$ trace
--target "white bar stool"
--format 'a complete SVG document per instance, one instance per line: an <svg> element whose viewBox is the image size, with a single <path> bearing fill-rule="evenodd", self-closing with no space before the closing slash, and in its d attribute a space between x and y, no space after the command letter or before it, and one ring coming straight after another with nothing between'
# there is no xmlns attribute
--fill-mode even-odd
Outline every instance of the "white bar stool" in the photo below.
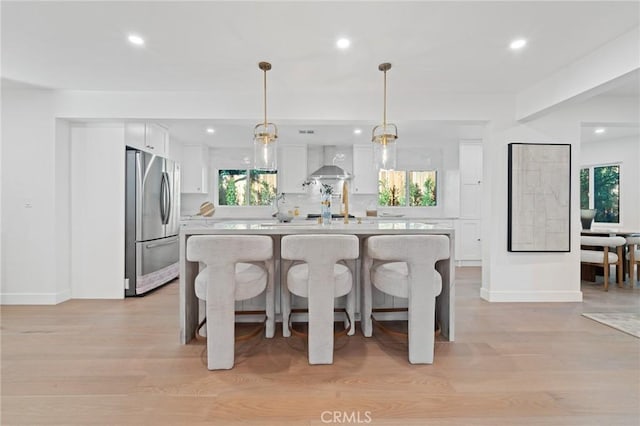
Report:
<svg viewBox="0 0 640 426"><path fill-rule="evenodd" d="M432 364L434 355L435 297L440 294L442 287L442 278L435 268L436 261L449 258L449 238L442 235L417 235L395 236L369 236L364 245L364 253L362 267L362 278L363 292L362 297L361 324L365 337L372 337L372 285L381 291L396 297L407 298L409 361L413 364Z"/></svg>
<svg viewBox="0 0 640 426"><path fill-rule="evenodd" d="M355 235L291 235L283 237L281 241L281 256L284 260L304 262L289 267L283 266L282 302L283 336L290 337L289 321L291 313L290 302L290 293L303 297L308 298L308 358L310 364L333 364L334 333L334 298L347 295L347 317L345 327L349 324L349 336L355 333L354 315L355 311L355 287L353 283L353 273L347 266L337 263L342 260L353 260L359 257L359 241Z"/></svg>
<svg viewBox="0 0 640 426"><path fill-rule="evenodd" d="M190 237L187 241L187 260L202 262L207 266L197 275L195 282L195 291L198 298L206 301L207 350L208 370L231 369L234 364L235 320L235 301L246 300L265 292L266 300L266 321L265 334L267 338L273 338L275 330L273 240L267 236L198 235Z"/></svg>

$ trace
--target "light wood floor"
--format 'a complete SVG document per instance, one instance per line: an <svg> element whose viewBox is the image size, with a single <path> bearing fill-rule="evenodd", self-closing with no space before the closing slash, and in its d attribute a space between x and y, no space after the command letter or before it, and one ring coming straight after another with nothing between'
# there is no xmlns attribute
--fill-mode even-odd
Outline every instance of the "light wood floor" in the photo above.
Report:
<svg viewBox="0 0 640 426"><path fill-rule="evenodd" d="M404 344L378 336L368 340L359 335L338 342L333 366L309 366L300 339L283 339L280 330L274 340L258 338L237 345L235 369L210 373L206 368L204 343L178 344L178 288L177 281L143 298L116 301L72 300L57 306L2 306L1 425L100 425L323 424L337 412L343 422L394 425L636 425L640 424L640 340L580 316L581 312L640 312L640 289L618 289L614 284L606 294L601 286L583 283L585 303L488 303L479 298L480 269L464 268L457 274L457 342L436 342L435 363L429 366L409 366Z"/></svg>

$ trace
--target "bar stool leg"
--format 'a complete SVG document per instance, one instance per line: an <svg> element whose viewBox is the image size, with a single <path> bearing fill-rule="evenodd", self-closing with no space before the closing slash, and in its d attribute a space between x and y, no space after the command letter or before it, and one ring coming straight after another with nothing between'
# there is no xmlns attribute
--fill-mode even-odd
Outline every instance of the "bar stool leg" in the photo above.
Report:
<svg viewBox="0 0 640 426"><path fill-rule="evenodd" d="M361 326L364 337L372 337L372 322L371 318L372 312L372 286L370 276L370 271L374 260L365 255L362 261L361 276L362 285L361 306Z"/></svg>

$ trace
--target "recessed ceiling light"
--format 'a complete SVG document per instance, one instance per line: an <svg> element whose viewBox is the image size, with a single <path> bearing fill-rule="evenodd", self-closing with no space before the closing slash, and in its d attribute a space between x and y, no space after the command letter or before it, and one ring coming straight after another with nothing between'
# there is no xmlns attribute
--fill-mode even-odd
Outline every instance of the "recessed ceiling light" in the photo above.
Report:
<svg viewBox="0 0 640 426"><path fill-rule="evenodd" d="M528 42L524 39L516 39L510 43L510 48L513 50L517 50L523 48L527 43Z"/></svg>
<svg viewBox="0 0 640 426"><path fill-rule="evenodd" d="M141 46L145 44L145 42L143 38L139 36L134 34L130 34L128 37L128 41L133 44L139 46Z"/></svg>
<svg viewBox="0 0 640 426"><path fill-rule="evenodd" d="M347 49L350 45L350 40L346 38L341 38L337 40L336 45L339 49Z"/></svg>
<svg viewBox="0 0 640 426"><path fill-rule="evenodd" d="M604 128L598 128L594 130L594 133L598 134L602 134L605 133L606 129Z"/></svg>
<svg viewBox="0 0 640 426"><path fill-rule="evenodd" d="M358 128L356 129L354 129L354 134L358 135L362 133L362 130Z"/></svg>
<svg viewBox="0 0 640 426"><path fill-rule="evenodd" d="M206 129L206 132L210 134L211 134L215 133L215 129L210 127Z"/></svg>

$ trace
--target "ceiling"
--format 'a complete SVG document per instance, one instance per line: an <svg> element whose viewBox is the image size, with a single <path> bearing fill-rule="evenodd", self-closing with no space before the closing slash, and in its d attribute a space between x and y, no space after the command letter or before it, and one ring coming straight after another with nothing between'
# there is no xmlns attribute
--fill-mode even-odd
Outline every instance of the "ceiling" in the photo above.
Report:
<svg viewBox="0 0 640 426"><path fill-rule="evenodd" d="M636 139L640 144L640 126L636 125L624 124L598 123L600 124L586 124L582 126L581 141L585 143L591 143L596 142L605 143L609 141L624 139ZM596 129L604 129L604 133L596 133Z"/></svg>
<svg viewBox="0 0 640 426"><path fill-rule="evenodd" d="M377 65L387 60L393 64L388 80L394 99L432 93L517 93L640 24L640 3L601 1L499 1L411 2L389 1L299 1L277 2L221 1L59 2L1 1L2 84L63 89L115 91L207 91L217 93L220 100L241 94L261 97L261 75L256 62L266 59L274 65L268 76L270 92L286 99L292 93L331 93L338 97L381 91L382 77ZM367 139L374 123L312 122L279 122L281 140L312 143L350 143ZM220 146L251 139L254 122L183 120L166 122L177 139ZM403 141L430 138L453 139L479 123L398 122ZM638 96L637 83L615 88L610 94L618 96ZM519 36L528 39L528 46L520 52L510 51L508 43ZM144 47L134 47L126 41L129 33L137 33L147 40ZM341 51L334 46L338 37L349 37L351 48ZM316 130L313 135L299 135L300 128ZM217 131L209 136L203 129L212 125ZM362 135L353 135L353 128L362 127Z"/></svg>

